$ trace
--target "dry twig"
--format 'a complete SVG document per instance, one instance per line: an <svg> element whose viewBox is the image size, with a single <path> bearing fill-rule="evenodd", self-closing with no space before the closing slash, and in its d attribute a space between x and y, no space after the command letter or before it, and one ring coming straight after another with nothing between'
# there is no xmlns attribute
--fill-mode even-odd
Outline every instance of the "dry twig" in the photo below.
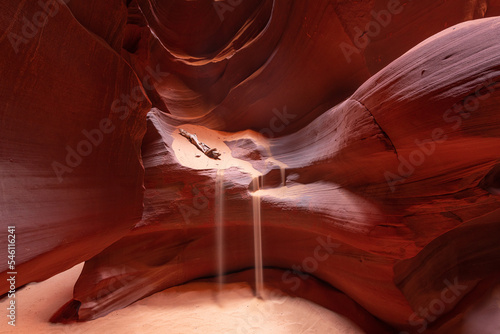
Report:
<svg viewBox="0 0 500 334"><path fill-rule="evenodd" d="M205 144L199 141L196 135L197 134L191 134L183 129L179 129L179 133L186 138L201 151L207 156L211 158L216 160L220 160L219 156L222 154L218 152L216 148L211 148Z"/></svg>

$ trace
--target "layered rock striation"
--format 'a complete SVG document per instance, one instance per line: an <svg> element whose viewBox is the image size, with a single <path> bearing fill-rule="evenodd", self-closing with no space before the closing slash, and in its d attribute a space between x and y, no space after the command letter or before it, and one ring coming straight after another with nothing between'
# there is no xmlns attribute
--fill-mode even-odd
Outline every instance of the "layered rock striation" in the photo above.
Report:
<svg viewBox="0 0 500 334"><path fill-rule="evenodd" d="M145 0L96 2L74 0L66 2L6 2L0 5L2 63L0 169L2 184L0 212L5 225L16 225L18 286L45 279L86 260L71 301L54 314L52 322L84 321L94 319L168 287L217 274L215 215L218 207L215 188L216 181L223 182L224 271L235 274L254 267L252 212L253 197L261 201L263 257L267 282L293 295L303 296L339 312L341 303L350 306L343 312L368 332L390 332L392 327L411 332L436 331L457 319L498 281L499 184L500 20L493 16L500 13L497 1L400 1L339 2L321 1L217 1ZM209 159L178 132L180 128L197 135L199 140L221 153L220 160ZM5 280L1 281L2 294L10 290Z"/></svg>

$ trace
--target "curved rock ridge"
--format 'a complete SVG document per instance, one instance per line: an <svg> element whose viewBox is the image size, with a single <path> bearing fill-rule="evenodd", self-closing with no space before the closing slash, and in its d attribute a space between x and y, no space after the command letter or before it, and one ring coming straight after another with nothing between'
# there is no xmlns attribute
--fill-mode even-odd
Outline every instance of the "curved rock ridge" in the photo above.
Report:
<svg viewBox="0 0 500 334"><path fill-rule="evenodd" d="M274 116L272 110L287 105L290 112L296 116L279 135L295 132L338 103L346 99L366 80L419 42L448 27L464 21L500 14L497 1L443 1L379 0L358 2L318 0L313 2L305 0L228 1L141 0L137 1L156 37L147 48L150 52L148 63L159 64L172 75L158 87L158 99L152 100L159 109L181 118L181 123L194 122L213 129L227 131L260 130L268 127Z"/></svg>
<svg viewBox="0 0 500 334"><path fill-rule="evenodd" d="M450 317L475 302L468 295L478 295L477 286L490 286L498 281L498 248L496 244L500 200L496 191L500 142L498 106L500 101L500 18L491 18L468 22L449 28L419 44L366 81L354 94L294 133L274 138L253 131L225 132L211 129L203 125L182 124L176 116L154 109L148 115L148 125L142 148L145 192L143 217L130 233L87 262L75 287L74 299L53 316L52 321L83 321L97 318L160 290L198 278L216 275L215 180L222 178L224 186L224 271L230 273L253 267L252 198L257 196L261 199L264 267L280 269L282 288L293 294L311 284L310 275L323 281L334 291L338 290L358 306L395 328L416 333L423 327L432 332L438 318ZM180 127L196 134L199 139L222 153L220 162L206 157L178 133ZM472 235L482 241L470 247L464 244ZM259 178L258 188L252 181Z"/></svg>
<svg viewBox="0 0 500 334"><path fill-rule="evenodd" d="M2 51L0 95L0 215L4 227L16 226L16 266L1 265L0 294L8 293L7 271L17 271L16 288L51 277L83 261L88 261L75 287L74 298L53 316L52 321L83 321L98 318L164 288L217 274L214 220L217 203L215 184L224 184L224 272L243 278L236 273L254 267L252 201L259 197L262 211L263 251L267 285L275 285L289 294L304 296L336 311L348 304L347 315L368 333L392 331L384 323L407 332L439 332L467 322L466 316L477 311L498 283L499 144L500 37L498 0L417 1L405 0L338 1L276 0L201 0L21 1L5 0L0 5L0 47ZM197 134L200 140L222 153L221 160L209 159L178 133L180 128ZM5 242L9 230L2 229L0 237Z"/></svg>
<svg viewBox="0 0 500 334"><path fill-rule="evenodd" d="M2 82L0 92L0 177L1 181L0 206L2 246L7 244L7 226L15 226L16 243L15 270L20 273L16 280L16 287L35 281L43 280L90 258L126 234L142 214L142 196L143 168L141 164L140 146L146 129L145 115L152 107L134 71L112 47L120 44L118 20L107 24L95 17L103 14L104 6L101 12L83 10L82 1L73 1L69 8L61 4L52 8L52 14L42 28L26 21L37 17L43 10L37 2L7 1L0 4L0 38ZM133 90L137 101L129 107L121 98L130 95ZM125 9L120 1L108 2L108 10ZM7 271L13 271L4 260L0 266L3 279ZM9 290L8 281L2 279L0 285L1 295ZM78 15L71 13L72 8L78 9Z"/></svg>

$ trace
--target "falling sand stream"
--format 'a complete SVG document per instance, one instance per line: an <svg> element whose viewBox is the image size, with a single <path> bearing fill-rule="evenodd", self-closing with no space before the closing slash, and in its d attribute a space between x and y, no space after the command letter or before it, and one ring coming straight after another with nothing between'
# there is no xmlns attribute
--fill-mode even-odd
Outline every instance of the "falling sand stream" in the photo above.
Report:
<svg viewBox="0 0 500 334"><path fill-rule="evenodd" d="M253 208L254 239L254 247L255 269L255 294L257 298L262 298L263 283L263 272L262 249L261 220L261 213L260 198L257 192L259 188L259 177L253 178L253 185L254 193L252 194Z"/></svg>
<svg viewBox="0 0 500 334"><path fill-rule="evenodd" d="M280 166L281 182L281 186L284 187L286 186L286 169L282 166Z"/></svg>
<svg viewBox="0 0 500 334"><path fill-rule="evenodd" d="M217 279L219 292L222 291L223 277L225 272L224 261L224 174L223 170L218 170L215 182L215 210L216 248ZM261 213L260 198L257 192L259 189L259 177L255 177L252 182L253 186L252 200L253 208L254 242L255 281L255 296L262 299L263 283L263 270L261 224Z"/></svg>
<svg viewBox="0 0 500 334"><path fill-rule="evenodd" d="M216 254L217 274L218 290L221 291L223 283L223 277L225 269L224 266L224 198L224 174L223 170L218 170L216 175L215 196L215 216L216 238Z"/></svg>

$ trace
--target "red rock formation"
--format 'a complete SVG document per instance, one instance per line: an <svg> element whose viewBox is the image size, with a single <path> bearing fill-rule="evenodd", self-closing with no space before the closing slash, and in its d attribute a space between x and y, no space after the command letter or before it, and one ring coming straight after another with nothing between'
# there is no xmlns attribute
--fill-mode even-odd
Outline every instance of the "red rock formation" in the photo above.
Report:
<svg viewBox="0 0 500 334"><path fill-rule="evenodd" d="M225 268L229 273L253 266L251 215L251 170L242 163L248 161L264 175L264 188L256 192L262 199L264 266L283 269L282 284L293 290L301 281L292 279L288 268L309 272L342 291L375 316L397 327L424 323L425 315L417 312L441 298L443 290L456 284L461 295L448 302L438 316L452 309L473 286L460 290L463 282L478 282L496 274L498 249L493 247L498 229L495 213L500 203L490 189L497 186L495 174L488 173L497 162L499 117L493 112L499 103L500 54L498 44L498 18L457 25L420 44L371 78L346 101L333 108L296 133L267 141L257 134L245 133L234 135L191 126L210 147L225 147L219 164L202 155L198 164L185 159L185 155L194 157L197 151L178 134L172 117L156 110L149 114L148 130L143 145L146 193L143 219L129 235L87 262L75 290L74 300L62 312L80 320L93 319L164 288L216 273L213 187L217 169L223 169L226 192L224 221L227 225L224 246L227 252ZM484 241L476 248L459 250L443 239L450 230L450 241L479 232ZM477 257L475 271L467 271L471 262L450 261L451 254L465 258ZM280 185L278 167L286 164L286 188ZM230 158L231 147L239 147L235 155L240 162ZM119 275L110 275L116 268L127 268ZM434 282L441 269L447 273ZM53 320L66 320L59 312ZM457 149L467 153L457 159ZM405 167L407 173L394 178ZM421 327L408 326L413 332ZM432 288L424 282L434 281Z"/></svg>
<svg viewBox="0 0 500 334"><path fill-rule="evenodd" d="M274 115L271 110L285 105L296 117L279 135L296 131L336 104L348 97L366 80L393 60L426 38L450 26L466 20L500 14L496 1L424 1L406 1L382 0L362 2L340 1L335 3L325 0L314 1L300 0L292 2L287 0L265 1L233 1L234 5L218 11L211 0L195 1L173 0L138 0L146 19L158 38L151 48L149 62L167 69L173 75L158 87L161 100L154 106L183 118L181 122L194 121L217 130L236 131L267 128ZM223 17L222 21L218 19L218 12ZM207 43L213 48L207 50Z"/></svg>
<svg viewBox="0 0 500 334"><path fill-rule="evenodd" d="M73 1L48 8L37 3L6 1L0 5L0 48L3 52L0 114L2 190L0 212L5 225L16 225L18 286L48 277L88 259L75 289L74 299L53 316L53 321L90 320L165 288L215 274L214 188L217 170L224 170L226 272L235 272L253 267L251 212L252 195L262 199L264 266L282 271L268 271L266 278L290 293L304 295L335 310L340 305L320 296L317 283L298 271L307 272L333 288L324 296L338 296L357 311L346 312L368 332L388 330L364 311L396 327L415 332L424 326L437 328L467 307L496 280L499 250L495 243L498 226L498 118L500 63L498 18L470 22L449 28L398 57L428 37L459 22L500 14L499 1L383 1L353 2L265 0L224 2L171 0ZM177 131L181 125L223 153L220 163L201 155ZM264 173L261 189L256 191L251 178ZM419 310L431 307L442 308L428 317ZM474 236L482 240L471 247L462 246ZM280 168L286 168L286 186L282 187ZM37 21L44 10L50 12L46 22ZM458 292L453 299L448 292L454 282ZM2 279L2 294L9 289Z"/></svg>
<svg viewBox="0 0 500 334"><path fill-rule="evenodd" d="M2 78L0 109L1 127L0 156L2 188L0 203L2 226L15 225L17 239L16 268L18 272L17 286L45 279L95 255L107 246L125 235L142 214L142 191L143 171L140 161L140 147L145 130L145 116L151 105L145 97L142 86L132 69L110 46L121 41L112 33L107 36L104 32L118 29L110 24L107 28L88 13L80 12L77 16L93 33L83 27L64 4L53 8L45 24L38 27L36 21L44 11L37 2L10 2L0 4L0 16L2 61L0 63ZM122 97L130 95L133 90L137 101L129 108ZM6 280L2 279L0 285L2 293L9 290ZM96 35L102 32L109 45ZM7 269L5 260L0 269L4 274ZM2 245L7 238L2 230ZM71 5L80 8L77 0Z"/></svg>

